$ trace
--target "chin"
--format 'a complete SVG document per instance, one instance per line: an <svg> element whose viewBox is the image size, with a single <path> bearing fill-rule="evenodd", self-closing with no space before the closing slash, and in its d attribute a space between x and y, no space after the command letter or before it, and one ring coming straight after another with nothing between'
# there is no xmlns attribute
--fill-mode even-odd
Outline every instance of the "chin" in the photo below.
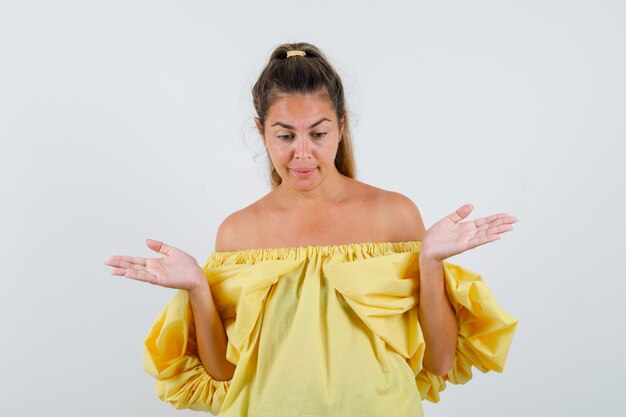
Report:
<svg viewBox="0 0 626 417"><path fill-rule="evenodd" d="M320 185L320 182L316 181L288 180L286 185L287 185L291 188L297 191L308 191L312 190L316 188ZM285 183L285 181L282 182Z"/></svg>

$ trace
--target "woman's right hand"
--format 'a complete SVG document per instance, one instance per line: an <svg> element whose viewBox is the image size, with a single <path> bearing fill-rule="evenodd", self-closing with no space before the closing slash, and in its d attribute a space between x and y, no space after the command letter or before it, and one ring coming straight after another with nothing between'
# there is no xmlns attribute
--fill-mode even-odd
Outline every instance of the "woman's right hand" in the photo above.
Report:
<svg viewBox="0 0 626 417"><path fill-rule="evenodd" d="M106 265L113 267L111 274L125 277L165 287L191 291L207 283L205 275L194 257L174 247L165 244L157 240L147 239L146 243L149 248L163 255L161 258L148 258L124 256L114 256L105 261Z"/></svg>

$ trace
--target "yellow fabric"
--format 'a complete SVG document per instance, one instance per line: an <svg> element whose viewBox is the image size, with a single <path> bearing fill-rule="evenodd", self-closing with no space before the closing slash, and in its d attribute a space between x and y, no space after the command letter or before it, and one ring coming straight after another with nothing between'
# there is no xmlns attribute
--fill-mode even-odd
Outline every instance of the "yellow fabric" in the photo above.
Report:
<svg viewBox="0 0 626 417"><path fill-rule="evenodd" d="M243 250L212 253L203 268L210 286L213 298L228 334L227 359L238 367L230 381L216 381L206 371L198 358L191 309L186 291L178 291L159 316L146 338L144 361L146 371L155 377L157 395L175 407L206 411L223 417L254 416L423 416L421 398L436 402L447 381L461 385L472 377L471 365L483 372L503 370L517 320L499 307L480 275L444 261L444 271L447 294L456 312L459 328L455 363L447 376L438 377L421 368L425 343L418 319L419 270L418 259L421 242L413 241Z"/></svg>

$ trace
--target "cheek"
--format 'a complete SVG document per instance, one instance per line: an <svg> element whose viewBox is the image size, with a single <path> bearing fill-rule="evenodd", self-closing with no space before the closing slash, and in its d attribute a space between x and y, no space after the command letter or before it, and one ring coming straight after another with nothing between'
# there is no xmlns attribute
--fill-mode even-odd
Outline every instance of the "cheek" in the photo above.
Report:
<svg viewBox="0 0 626 417"><path fill-rule="evenodd" d="M320 149L320 158L322 158L325 160L329 161L329 163L334 163L334 160L337 153L338 148L336 144L328 146L327 146L322 149Z"/></svg>
<svg viewBox="0 0 626 417"><path fill-rule="evenodd" d="M269 150L271 158L275 166L284 164L290 161L292 153L288 147L280 147L278 148L274 148Z"/></svg>

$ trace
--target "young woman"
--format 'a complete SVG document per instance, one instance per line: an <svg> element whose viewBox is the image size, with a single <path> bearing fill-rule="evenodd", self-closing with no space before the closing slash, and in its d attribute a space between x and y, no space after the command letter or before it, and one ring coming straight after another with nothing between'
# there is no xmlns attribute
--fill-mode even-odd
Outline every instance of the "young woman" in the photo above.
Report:
<svg viewBox="0 0 626 417"><path fill-rule="evenodd" d="M511 230L516 218L504 213L464 222L473 207L468 203L425 230L418 208L408 197L357 181L342 81L319 49L305 42L276 47L253 90L257 127L268 154L272 190L261 199L227 217L218 228L214 252L201 268L193 257L160 241L146 240L149 248L163 255L159 258L115 256L105 262L113 267L112 274L180 290L155 321L145 343L145 369L156 378L158 396L178 408L205 410L221 416L422 416L422 398L436 401L447 380L461 384L471 378L471 365L481 370L502 370L517 320L499 307L479 275L444 261L449 257L498 239L500 234Z"/></svg>

